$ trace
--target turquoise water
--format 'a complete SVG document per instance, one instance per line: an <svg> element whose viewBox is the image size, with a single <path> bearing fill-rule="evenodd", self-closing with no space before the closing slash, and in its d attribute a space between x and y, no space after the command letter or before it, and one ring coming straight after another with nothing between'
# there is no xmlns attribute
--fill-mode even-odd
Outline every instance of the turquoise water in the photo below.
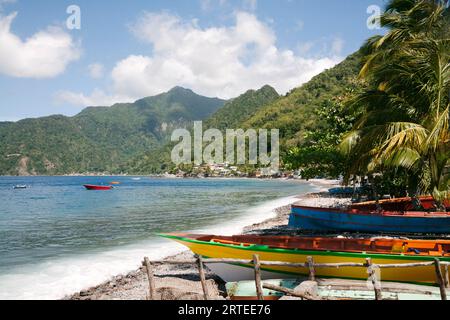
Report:
<svg viewBox="0 0 450 320"><path fill-rule="evenodd" d="M136 269L144 255L154 259L175 253L181 249L178 245L155 237L156 232L192 231L228 234L239 232L241 227L272 217L274 208L292 202L292 196L312 190L309 184L276 180L265 181L245 179L152 179L145 177L135 180L130 177L30 177L23 178L1 177L0 185L0 298L9 299L58 298L108 279L110 276ZM82 184L107 184L112 181L122 182L116 189L109 191L88 191L83 189ZM27 190L14 190L13 185L29 185Z"/></svg>

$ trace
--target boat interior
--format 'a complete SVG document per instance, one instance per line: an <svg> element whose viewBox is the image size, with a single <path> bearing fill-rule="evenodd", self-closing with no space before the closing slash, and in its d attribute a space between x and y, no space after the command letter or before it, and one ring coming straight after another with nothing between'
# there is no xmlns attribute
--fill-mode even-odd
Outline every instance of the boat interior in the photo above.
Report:
<svg viewBox="0 0 450 320"><path fill-rule="evenodd" d="M274 236L241 235L237 236L193 235L183 235L185 237L205 242L210 242L244 247L259 246L265 246L269 248L289 249L294 250L329 251L354 252L359 253L364 252L368 253L389 254L397 254L417 256L437 256L450 257L450 240L409 240L384 238L362 239L332 238L308 237Z"/></svg>
<svg viewBox="0 0 450 320"><path fill-rule="evenodd" d="M425 217L430 218L435 217L439 217L443 218L450 217L450 212L416 211L386 211L388 210L380 211L376 211L376 209L371 209L370 207L367 209L352 208L348 209L344 208L329 208L309 207L296 205L292 205L292 208L311 211L321 211L343 213L348 213L362 215L369 215L390 216L413 217Z"/></svg>

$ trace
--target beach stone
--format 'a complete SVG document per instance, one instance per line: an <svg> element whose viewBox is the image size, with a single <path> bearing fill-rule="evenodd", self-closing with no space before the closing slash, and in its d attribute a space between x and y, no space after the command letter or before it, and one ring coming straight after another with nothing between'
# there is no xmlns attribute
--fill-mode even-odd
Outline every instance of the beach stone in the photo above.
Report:
<svg viewBox="0 0 450 320"><path fill-rule="evenodd" d="M316 297L318 296L318 283L314 281L304 281L298 286L294 289L294 292L299 294L307 296Z"/></svg>
<svg viewBox="0 0 450 320"><path fill-rule="evenodd" d="M91 294L89 290L86 290L82 291L79 293L80 297L86 297L90 295Z"/></svg>

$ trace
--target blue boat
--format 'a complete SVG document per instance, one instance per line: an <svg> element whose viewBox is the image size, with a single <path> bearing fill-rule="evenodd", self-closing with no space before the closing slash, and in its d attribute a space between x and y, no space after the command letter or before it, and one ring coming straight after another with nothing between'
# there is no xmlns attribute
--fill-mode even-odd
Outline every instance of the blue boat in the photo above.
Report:
<svg viewBox="0 0 450 320"><path fill-rule="evenodd" d="M450 234L450 213L442 212L375 212L356 210L345 210L330 208L319 208L299 206L293 205L289 222L289 227L303 230L328 232L337 231L360 232L379 233L377 232L398 233L444 234Z"/></svg>

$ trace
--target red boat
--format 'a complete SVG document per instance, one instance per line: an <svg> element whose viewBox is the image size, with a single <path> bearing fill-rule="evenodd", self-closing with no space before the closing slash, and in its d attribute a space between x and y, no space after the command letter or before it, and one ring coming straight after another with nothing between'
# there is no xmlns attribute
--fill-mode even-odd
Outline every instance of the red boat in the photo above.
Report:
<svg viewBox="0 0 450 320"><path fill-rule="evenodd" d="M111 186L107 186L91 185L84 185L84 187L88 190L98 190L96 191L102 190L100 191L106 190L110 190L114 188Z"/></svg>
<svg viewBox="0 0 450 320"><path fill-rule="evenodd" d="M409 197L404 197L406 198L401 198L382 200L379 201L379 205L382 210L389 211L417 211L417 208L414 208L414 202L413 198ZM376 201L369 201L371 202L366 202L354 204L349 208L364 211L377 211L377 205ZM424 210L433 210L435 205L433 197L429 196L422 196L424 197L419 197L420 203ZM444 203L445 206L448 210L450 207L450 201L446 200Z"/></svg>

